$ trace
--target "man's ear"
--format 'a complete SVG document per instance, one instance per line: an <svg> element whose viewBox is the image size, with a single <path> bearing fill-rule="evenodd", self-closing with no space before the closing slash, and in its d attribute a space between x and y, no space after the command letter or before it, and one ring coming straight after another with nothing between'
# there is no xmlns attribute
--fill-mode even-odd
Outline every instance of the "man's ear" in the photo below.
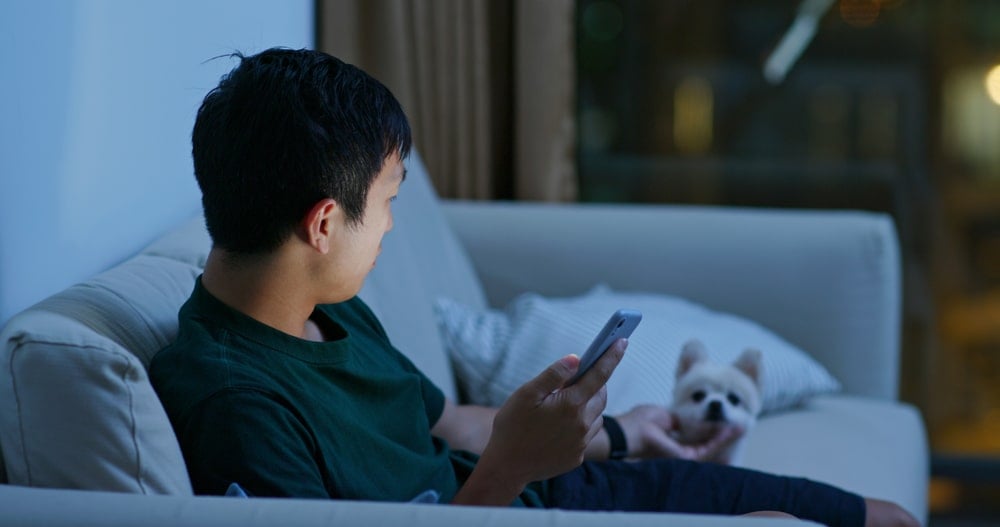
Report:
<svg viewBox="0 0 1000 527"><path fill-rule="evenodd" d="M329 253L330 248L330 242L337 224L334 220L340 212L337 202L329 198L316 202L303 219L303 227L305 235L305 241L316 250L323 254Z"/></svg>

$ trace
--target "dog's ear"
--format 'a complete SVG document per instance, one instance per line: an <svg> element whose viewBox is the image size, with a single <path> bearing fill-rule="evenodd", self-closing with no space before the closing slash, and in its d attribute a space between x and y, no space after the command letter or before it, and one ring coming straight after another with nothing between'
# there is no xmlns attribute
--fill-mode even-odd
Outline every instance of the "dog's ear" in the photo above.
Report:
<svg viewBox="0 0 1000 527"><path fill-rule="evenodd" d="M708 354L704 344L698 340L690 340L684 346L678 364L676 375L678 379L688 372L693 365L703 360L707 360Z"/></svg>
<svg viewBox="0 0 1000 527"><path fill-rule="evenodd" d="M762 363L762 354L759 350L751 348L746 348L742 353L734 362L734 367L745 373L749 377L759 386L761 385Z"/></svg>

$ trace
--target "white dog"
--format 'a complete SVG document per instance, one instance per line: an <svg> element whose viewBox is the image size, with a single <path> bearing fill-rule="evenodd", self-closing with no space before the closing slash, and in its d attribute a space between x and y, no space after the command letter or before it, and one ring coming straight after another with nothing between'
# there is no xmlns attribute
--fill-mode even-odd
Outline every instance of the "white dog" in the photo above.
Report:
<svg viewBox="0 0 1000 527"><path fill-rule="evenodd" d="M762 365L762 353L755 349L747 349L731 364L712 363L704 346L700 341L693 340L685 344L678 364L673 403L671 409L677 420L676 438L683 444L702 444L726 426L739 426L747 433L754 424L762 406L760 385ZM711 461L727 464L739 465L745 434Z"/></svg>

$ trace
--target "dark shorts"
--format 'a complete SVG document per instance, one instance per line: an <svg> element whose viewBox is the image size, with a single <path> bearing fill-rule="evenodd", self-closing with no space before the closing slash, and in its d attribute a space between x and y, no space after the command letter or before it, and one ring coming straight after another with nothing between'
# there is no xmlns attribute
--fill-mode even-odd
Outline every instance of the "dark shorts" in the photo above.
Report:
<svg viewBox="0 0 1000 527"><path fill-rule="evenodd" d="M865 503L861 497L829 485L802 478L784 477L736 467L671 459L634 462L615 461L601 462L586 462L576 469L549 481L547 503L548 507L572 510L605 510L643 512L665 512L727 514L732 515L764 510L782 511L800 518L838 527L863 527L865 515Z"/></svg>

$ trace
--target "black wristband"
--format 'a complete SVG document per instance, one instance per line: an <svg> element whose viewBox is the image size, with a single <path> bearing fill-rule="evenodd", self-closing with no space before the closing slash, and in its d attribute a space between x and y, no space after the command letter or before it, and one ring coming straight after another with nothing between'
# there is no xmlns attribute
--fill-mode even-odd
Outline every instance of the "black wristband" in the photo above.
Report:
<svg viewBox="0 0 1000 527"><path fill-rule="evenodd" d="M607 415L603 415L603 426L609 437L610 445L609 459L614 460L624 459L628 453L628 449L626 439L622 429L616 419Z"/></svg>

